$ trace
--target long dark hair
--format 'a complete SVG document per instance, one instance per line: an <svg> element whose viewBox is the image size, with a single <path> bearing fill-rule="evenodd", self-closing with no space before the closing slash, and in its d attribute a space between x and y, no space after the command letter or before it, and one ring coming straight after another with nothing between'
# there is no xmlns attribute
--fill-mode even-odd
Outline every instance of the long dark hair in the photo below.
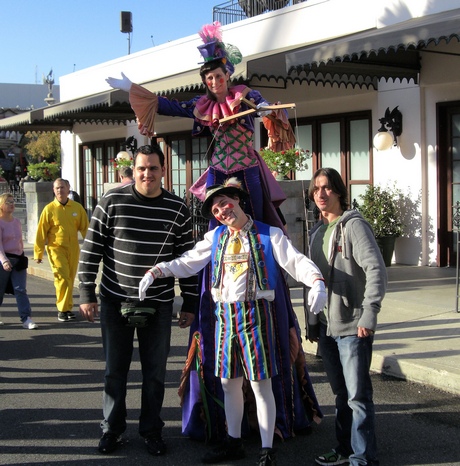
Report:
<svg viewBox="0 0 460 466"><path fill-rule="evenodd" d="M328 180L328 185L331 190L338 195L340 199L340 204L343 211L347 210L349 205L348 202L348 192L344 182L341 176L335 169L327 167L318 169L314 174L310 183L308 191L308 198L314 202L314 195L316 188L315 183L316 179L320 176L325 176Z"/></svg>

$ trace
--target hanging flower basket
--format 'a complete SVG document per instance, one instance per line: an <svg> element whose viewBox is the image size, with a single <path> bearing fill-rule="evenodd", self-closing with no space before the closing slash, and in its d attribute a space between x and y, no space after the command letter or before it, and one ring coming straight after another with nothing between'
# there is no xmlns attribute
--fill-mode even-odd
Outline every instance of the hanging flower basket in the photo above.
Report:
<svg viewBox="0 0 460 466"><path fill-rule="evenodd" d="M115 170L119 170L121 167L125 166L133 168L133 158L129 157L131 158L116 158L111 160L112 163Z"/></svg>
<svg viewBox="0 0 460 466"><path fill-rule="evenodd" d="M264 160L271 172L283 177L287 176L289 172L297 170L306 170L308 167L308 161L311 157L309 151L301 148L293 148L277 152L271 150L267 148L263 148L259 153Z"/></svg>

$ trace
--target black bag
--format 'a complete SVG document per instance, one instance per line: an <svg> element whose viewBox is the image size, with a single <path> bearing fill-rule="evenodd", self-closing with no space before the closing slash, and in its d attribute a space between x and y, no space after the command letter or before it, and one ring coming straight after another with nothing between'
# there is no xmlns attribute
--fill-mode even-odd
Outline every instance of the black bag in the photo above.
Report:
<svg viewBox="0 0 460 466"><path fill-rule="evenodd" d="M122 307L120 311L121 315L126 319L126 326L140 328L148 326L157 310L153 308L141 307Z"/></svg>
<svg viewBox="0 0 460 466"><path fill-rule="evenodd" d="M13 259L18 259L18 260L14 266L15 271L20 271L28 268L28 258L23 252L22 255L18 255L10 253L5 253L8 258Z"/></svg>

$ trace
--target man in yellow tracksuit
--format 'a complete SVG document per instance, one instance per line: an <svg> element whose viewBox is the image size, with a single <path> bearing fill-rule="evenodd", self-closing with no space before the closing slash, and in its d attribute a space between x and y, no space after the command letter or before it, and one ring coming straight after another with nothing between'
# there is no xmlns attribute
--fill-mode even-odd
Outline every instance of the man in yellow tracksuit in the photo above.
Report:
<svg viewBox="0 0 460 466"><path fill-rule="evenodd" d="M45 247L54 276L54 282L56 293L56 304L58 311L58 320L63 322L75 319L75 314L71 312L73 305L73 290L75 277L77 272L80 252L78 237L78 231L85 238L89 223L87 213L80 203L69 199L70 185L68 181L58 177L53 184L55 199L44 208L41 214L38 226L34 248L34 260L38 263L42 262Z"/></svg>

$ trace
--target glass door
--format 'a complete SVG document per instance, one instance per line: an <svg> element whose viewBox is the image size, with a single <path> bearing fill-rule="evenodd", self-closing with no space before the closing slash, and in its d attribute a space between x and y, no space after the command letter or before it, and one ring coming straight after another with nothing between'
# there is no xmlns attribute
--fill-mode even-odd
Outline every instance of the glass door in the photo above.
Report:
<svg viewBox="0 0 460 466"><path fill-rule="evenodd" d="M438 203L437 208L438 214L437 237L437 265L441 267L450 266L455 266L456 262L457 242L457 232L460 228L460 209L457 204L460 200L460 102L438 103L437 108L438 148L436 160L438 178ZM434 230L434 226L430 225L430 229Z"/></svg>

